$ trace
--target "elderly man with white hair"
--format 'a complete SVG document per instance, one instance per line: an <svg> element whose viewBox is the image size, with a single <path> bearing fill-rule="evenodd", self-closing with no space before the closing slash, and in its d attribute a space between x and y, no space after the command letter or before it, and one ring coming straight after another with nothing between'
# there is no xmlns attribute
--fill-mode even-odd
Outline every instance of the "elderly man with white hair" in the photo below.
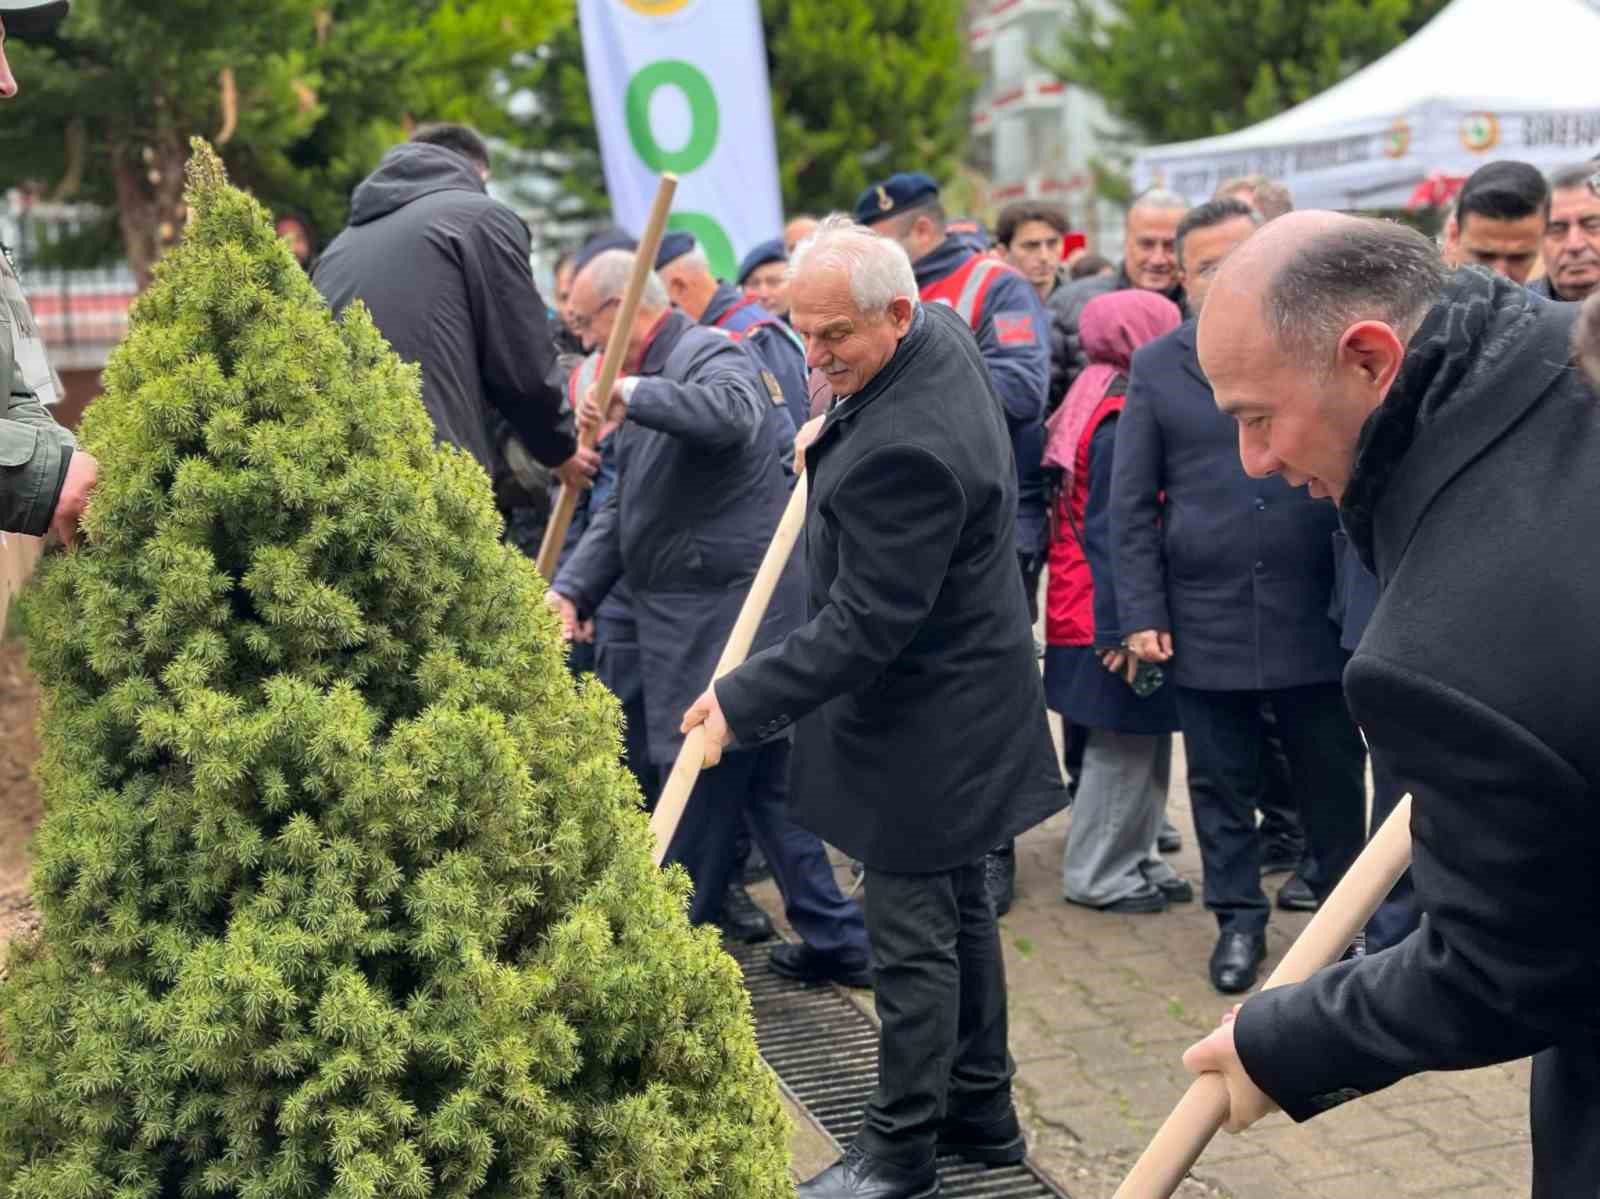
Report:
<svg viewBox="0 0 1600 1199"><path fill-rule="evenodd" d="M636 624L649 757L657 768L669 768L683 741L677 725L684 709L708 680L789 496L791 478L783 463L795 428L785 409L764 388L754 361L734 341L670 308L664 287L652 272L639 304L618 381L608 397L588 396L580 403L580 423L614 428L616 479L550 588L568 634L593 614L617 582L626 580ZM789 746L786 738L752 737L721 769L701 776L669 848L667 861L683 863L695 885L689 916L698 924L717 921L733 865L733 840L742 814L773 869L791 923L804 942L774 950L775 970L862 986L869 982L867 944L860 911L839 892L820 840L789 823L786 810ZM569 300L573 324L589 346L605 344L634 264L633 252L610 249L579 270ZM772 645L800 621L802 592L794 569L782 581L754 643Z"/></svg>
<svg viewBox="0 0 1600 1199"><path fill-rule="evenodd" d="M936 1151L994 1164L1021 1161L1026 1146L1012 1106L1004 976L996 920L984 882L984 852L1064 807L1066 795L1050 741L1025 598L1016 583L1015 526L1017 483L1005 414L963 318L944 305L921 305L909 260L900 245L832 216L796 254L791 296L793 326L806 338L809 364L826 374L836 398L825 416L809 423L800 438L810 488L805 537L810 621L709 688L684 717L684 728L705 722L712 756L733 739L745 744L795 726L791 808L795 820L866 864L865 912L881 1031L879 1083L861 1131L843 1159L799 1189L806 1199L906 1199L937 1194Z"/></svg>

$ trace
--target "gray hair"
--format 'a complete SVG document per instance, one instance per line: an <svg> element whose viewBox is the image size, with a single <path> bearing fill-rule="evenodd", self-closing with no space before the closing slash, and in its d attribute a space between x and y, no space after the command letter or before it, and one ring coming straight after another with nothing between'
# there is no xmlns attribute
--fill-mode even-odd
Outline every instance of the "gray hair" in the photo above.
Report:
<svg viewBox="0 0 1600 1199"><path fill-rule="evenodd" d="M1403 341L1408 341L1443 293L1449 273L1432 241L1416 230L1394 222L1367 218L1353 218L1310 238L1285 261L1266 288L1262 301L1263 315L1281 351L1325 374L1333 366L1334 348L1346 329L1361 320L1379 320L1389 325Z"/></svg>
<svg viewBox="0 0 1600 1199"><path fill-rule="evenodd" d="M1549 191L1565 190L1587 186L1600 172L1600 165L1593 160L1586 162L1567 165L1557 169L1548 176Z"/></svg>
<svg viewBox="0 0 1600 1199"><path fill-rule="evenodd" d="M589 279L598 299L604 302L622 298L634 269L636 253L622 249L611 249L598 254L581 272L581 276ZM652 309L666 308L669 303L667 292L658 274L652 270L647 276L640 303Z"/></svg>
<svg viewBox="0 0 1600 1199"><path fill-rule="evenodd" d="M1144 210L1156 210L1163 211L1182 210L1186 211L1190 206L1186 198L1171 190L1156 186L1147 189L1135 197L1129 209L1129 213Z"/></svg>
<svg viewBox="0 0 1600 1199"><path fill-rule="evenodd" d="M711 276L712 272L708 257L703 247L696 241L691 249L658 268L657 273L668 272L683 272L696 275L703 274Z"/></svg>
<svg viewBox="0 0 1600 1199"><path fill-rule="evenodd" d="M815 232L797 245L790 259L788 277L792 280L814 259L818 266L835 266L843 270L849 281L853 301L864 314L883 313L899 296L910 299L914 307L919 303L919 294L909 256L899 243L856 224L850 216L835 212L822 220Z"/></svg>

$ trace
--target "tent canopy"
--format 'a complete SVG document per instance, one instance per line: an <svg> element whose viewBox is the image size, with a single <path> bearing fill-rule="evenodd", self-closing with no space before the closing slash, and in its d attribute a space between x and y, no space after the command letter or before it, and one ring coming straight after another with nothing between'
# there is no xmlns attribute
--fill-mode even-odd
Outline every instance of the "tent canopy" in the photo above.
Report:
<svg viewBox="0 0 1600 1199"><path fill-rule="evenodd" d="M1455 0L1417 33L1384 57L1308 101L1259 124L1226 135L1148 148L1135 159L1134 178L1138 187L1160 184L1199 202L1230 176L1260 173L1285 182L1301 207L1364 208L1401 206L1424 178L1439 173L1465 175L1493 159L1520 159L1546 170L1600 154L1600 90L1595 83L1595 49L1600 46L1600 15L1581 0Z"/></svg>

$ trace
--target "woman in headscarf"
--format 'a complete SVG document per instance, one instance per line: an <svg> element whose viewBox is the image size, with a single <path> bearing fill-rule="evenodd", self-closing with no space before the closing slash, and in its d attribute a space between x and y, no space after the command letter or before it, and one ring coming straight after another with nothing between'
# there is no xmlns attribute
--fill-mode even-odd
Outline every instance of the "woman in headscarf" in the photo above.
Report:
<svg viewBox="0 0 1600 1199"><path fill-rule="evenodd" d="M1178 727L1176 705L1157 668L1141 666L1124 652L1117 613L1109 508L1116 426L1125 398L1131 359L1136 348L1177 328L1182 316L1173 302L1150 290L1126 289L1098 296L1085 306L1079 325L1088 362L1049 423L1044 464L1059 474L1060 485L1053 503L1047 598L1045 685L1048 706L1088 734L1063 864L1063 892L1068 901L1112 912L1161 912L1171 903L1192 901L1194 889L1160 858L1155 843L1166 806L1171 757L1171 735Z"/></svg>

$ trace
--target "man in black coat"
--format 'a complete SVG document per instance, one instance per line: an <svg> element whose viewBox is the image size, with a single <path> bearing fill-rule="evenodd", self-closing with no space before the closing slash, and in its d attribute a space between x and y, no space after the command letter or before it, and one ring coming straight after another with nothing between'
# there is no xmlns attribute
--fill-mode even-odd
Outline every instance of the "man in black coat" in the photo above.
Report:
<svg viewBox="0 0 1600 1199"><path fill-rule="evenodd" d="M669 768L682 744L681 714L709 680L790 494L791 476L782 464L794 431L782 398L765 389L753 358L729 337L669 308L661 280L651 272L637 311L623 369L609 397L584 397L585 422L614 424L616 480L548 592L569 630L594 615L619 579L627 583L637 634L648 752L659 770ZM667 861L682 863L695 885L689 916L698 924L718 921L734 862L733 842L742 813L773 869L790 919L805 944L774 950L774 969L864 986L869 982L866 935L859 910L840 893L820 840L791 824L786 811L789 742L770 736L731 756L727 767L700 777L667 853ZM635 255L616 249L600 255L578 273L571 297L574 318L592 344L606 343ZM780 584L753 644L771 645L799 623L802 594L797 569L789 570Z"/></svg>
<svg viewBox="0 0 1600 1199"><path fill-rule="evenodd" d="M799 1189L806 1199L903 1199L936 1194L935 1148L981 1162L1019 1162L1026 1148L1012 1108L1003 969L995 915L983 881L984 852L1063 807L1066 797L1049 736L1025 599L1016 582L1014 534L1017 485L1005 415L970 329L945 305L919 303L911 264L901 247L838 218L828 219L798 258L791 295L794 326L807 337L809 364L825 371L837 399L824 419L806 426L804 460L810 486L806 530L810 622L709 688L685 717L685 728L705 721L712 757L733 738L746 745L796 726L792 809L797 821L866 864L866 917L881 1030L879 1083L861 1131L844 1159Z"/></svg>
<svg viewBox="0 0 1600 1199"><path fill-rule="evenodd" d="M1422 926L1399 945L1258 996L1185 1057L1191 1069L1222 1069L1230 1087L1230 1128L1242 1127L1276 1104L1298 1121L1421 1071L1466 1069L1532 1055L1533 1197L1593 1197L1600 1189L1600 880L1591 859L1600 831L1600 738L1595 737L1594 664L1600 657L1600 584L1589 549L1600 542L1600 402L1570 358L1576 306L1544 304L1514 284L1471 267L1446 276L1430 241L1401 226L1326 213L1304 213L1271 225L1224 268L1200 326L1200 356L1221 408L1237 419L1244 468L1337 499L1348 535L1379 578L1380 600L1345 677L1349 699L1377 759L1412 796L1413 877Z"/></svg>
<svg viewBox="0 0 1600 1199"><path fill-rule="evenodd" d="M577 451L573 431L561 419L561 392L547 312L530 273L528 230L510 209L487 195L488 149L474 132L456 124L421 126L410 142L393 148L353 194L351 222L318 259L312 281L337 314L356 299L366 304L379 330L403 359L421 365L423 402L433 422L437 441L468 451L494 479L508 469L493 439L492 416L500 414L536 460L557 470L564 482L584 487L599 463L594 451Z"/></svg>
<svg viewBox="0 0 1600 1199"><path fill-rule="evenodd" d="M1188 767L1189 789L1202 860L1205 901L1220 926L1209 968L1212 983L1225 994L1249 990L1264 957L1269 905L1260 883L1262 841L1255 812L1268 782L1263 705L1270 705L1317 868L1308 879L1318 901L1332 888L1361 847L1364 829L1364 747L1345 706L1339 679L1346 659L1327 609L1333 582L1332 540L1337 514L1278 479L1249 479L1239 465L1233 423L1218 411L1196 355L1192 321L1134 354L1129 395L1119 426L1113 479L1112 520L1121 626L1131 651L1146 661L1166 663L1176 689ZM1238 200L1216 200L1193 209L1178 228L1192 306L1204 307L1209 280L1220 262L1254 233L1260 217Z"/></svg>

